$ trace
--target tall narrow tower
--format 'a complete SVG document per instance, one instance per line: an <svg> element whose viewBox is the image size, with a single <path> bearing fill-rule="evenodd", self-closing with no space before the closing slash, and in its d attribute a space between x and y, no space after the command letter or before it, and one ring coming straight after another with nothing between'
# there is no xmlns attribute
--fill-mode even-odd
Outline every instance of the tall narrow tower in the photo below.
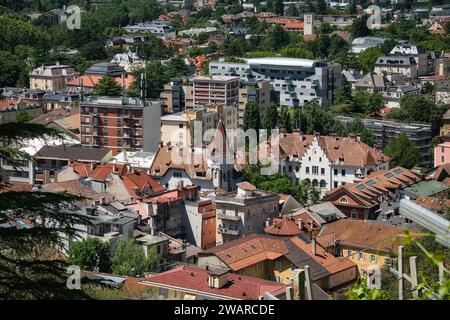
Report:
<svg viewBox="0 0 450 320"><path fill-rule="evenodd" d="M314 34L314 15L312 14L305 14L304 17L304 35L310 35Z"/></svg>

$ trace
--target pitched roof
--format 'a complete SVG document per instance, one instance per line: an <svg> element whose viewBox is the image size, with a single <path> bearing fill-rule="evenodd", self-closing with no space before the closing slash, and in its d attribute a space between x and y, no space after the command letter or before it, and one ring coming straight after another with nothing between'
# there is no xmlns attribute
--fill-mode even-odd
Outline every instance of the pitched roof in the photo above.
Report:
<svg viewBox="0 0 450 320"><path fill-rule="evenodd" d="M300 268L308 264L311 268L313 281L326 276L355 266L353 262L346 258L337 258L318 245L316 247L316 255L313 255L311 245L308 239L299 238L303 236L285 237L277 237L269 235L252 234L206 250L199 254L200 256L213 254L226 264L231 270L236 271L262 261L269 260L274 260L283 256Z"/></svg>
<svg viewBox="0 0 450 320"><path fill-rule="evenodd" d="M356 81L354 85L357 87L370 88L385 88L387 85L388 81L384 76L380 75L371 72L367 74L363 76L363 78Z"/></svg>
<svg viewBox="0 0 450 320"><path fill-rule="evenodd" d="M208 270L196 267L188 266L181 266L147 278L140 283L152 285L150 284L168 285L174 287L182 288L187 291L191 290L197 292L215 295L238 300L256 300L266 292L268 292L276 296L284 293L286 289L287 285L267 280L245 276L230 273L228 274L229 280L228 284L219 289L210 287L208 283Z"/></svg>
<svg viewBox="0 0 450 320"><path fill-rule="evenodd" d="M235 271L265 260L274 260L289 252L285 243L281 238L259 234L251 234L249 235L203 251L200 255L214 254L224 262L231 269Z"/></svg>
<svg viewBox="0 0 450 320"><path fill-rule="evenodd" d="M114 172L116 172L120 175L125 173L126 171L127 173L127 166L124 164L119 164L107 163L105 164L96 166L92 171L90 175L91 178L95 180L104 180L109 177L108 176Z"/></svg>
<svg viewBox="0 0 450 320"><path fill-rule="evenodd" d="M396 248L399 243L402 234L406 229L389 225L385 225L372 223L361 220L342 219L331 223L324 226L319 235L316 239L322 246L327 247L333 246L333 238L339 241L340 244L359 248L370 248L370 250L375 251L390 252Z"/></svg>
<svg viewBox="0 0 450 320"><path fill-rule="evenodd" d="M83 201L89 204L93 200L98 201L103 198L109 201L113 200L113 195L109 193L97 193L87 186L82 184L79 180L70 180L68 181L51 183L42 185L42 189L48 191L61 192L65 192L74 195L81 196L87 198Z"/></svg>
<svg viewBox="0 0 450 320"><path fill-rule="evenodd" d="M432 210L438 211L442 211L447 209L450 208L450 199L441 199L434 197L420 196L414 200L414 201L422 206L423 206Z"/></svg>
<svg viewBox="0 0 450 320"><path fill-rule="evenodd" d="M55 146L51 146L45 145L36 153L35 158L42 158L63 159L67 160L90 161L99 162L103 160L108 153L110 152L108 148L88 148L80 146L69 146L65 145Z"/></svg>
<svg viewBox="0 0 450 320"><path fill-rule="evenodd" d="M187 156L183 155L189 151L185 148L179 148L166 145L164 146L160 146L155 156L155 158L150 169L150 174L153 176L157 176L161 177L165 175L169 169L173 169L184 170L191 179L196 179L208 181L212 181L212 176L210 171L206 162L198 159L205 159L200 155L195 155L191 153ZM202 153L206 152L202 149Z"/></svg>
<svg viewBox="0 0 450 320"><path fill-rule="evenodd" d="M256 190L256 186L255 186L249 182L245 181L243 182L241 182L236 184L237 186L238 187L244 190L249 191L254 191Z"/></svg>
<svg viewBox="0 0 450 320"><path fill-rule="evenodd" d="M134 198L139 198L143 195L150 195L161 192L167 189L156 182L156 181L143 171L137 170L133 172L128 172L120 176L129 194Z"/></svg>
<svg viewBox="0 0 450 320"><path fill-rule="evenodd" d="M265 233L276 236L292 236L300 234L305 233L305 230L300 230L297 221L292 217L284 217L282 218L274 218L271 224L264 229Z"/></svg>
<svg viewBox="0 0 450 320"><path fill-rule="evenodd" d="M77 87L82 85L84 87L92 88L103 78L102 76L94 75L85 75L75 78L68 82L67 86L72 86ZM132 75L128 75L124 77L124 81L125 89L128 89L134 81L135 80L133 76ZM114 77L115 82L119 85L122 85L122 78L119 76L115 76L117 77Z"/></svg>
<svg viewBox="0 0 450 320"><path fill-rule="evenodd" d="M67 117L72 115L79 114L79 108L73 108L69 110L65 109L55 109L41 115L31 120L30 123L40 124L42 125L46 125L50 123L55 120Z"/></svg>
<svg viewBox="0 0 450 320"><path fill-rule="evenodd" d="M422 175L411 170L400 167L396 167L386 171L377 171L372 173L360 182L344 185L326 192L326 197L328 200L335 199L344 192L345 193L352 196L352 198L360 202L362 206L371 207L379 202L378 198L381 196L391 197L395 192L422 180Z"/></svg>
<svg viewBox="0 0 450 320"><path fill-rule="evenodd" d="M367 145L354 137L343 137L312 135L305 135L297 132L295 133L288 133L280 134L279 140L279 144L284 154L300 159L305 153L315 138L332 164L350 166L360 167L368 165L377 165L389 161L390 157L384 154L380 151Z"/></svg>

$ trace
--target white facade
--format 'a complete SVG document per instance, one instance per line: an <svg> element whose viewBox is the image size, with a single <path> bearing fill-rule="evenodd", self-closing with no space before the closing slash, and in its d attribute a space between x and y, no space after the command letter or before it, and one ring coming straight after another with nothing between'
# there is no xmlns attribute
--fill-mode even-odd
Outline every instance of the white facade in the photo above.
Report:
<svg viewBox="0 0 450 320"><path fill-rule="evenodd" d="M329 159L325 152L320 146L316 137L314 137L313 141L308 147L306 151L301 158L289 157L284 165L283 171L297 184L300 180L307 180L311 182L314 187L318 188L323 196L326 191L349 183L353 183L360 180L372 171L385 170L389 169L389 161L379 165L370 165L358 167L345 165L334 163Z"/></svg>
<svg viewBox="0 0 450 320"><path fill-rule="evenodd" d="M247 63L210 62L209 67L209 71L210 75L232 76L240 76L242 80L247 81L251 80L256 81L265 80L270 82L271 88L279 97L280 105L291 107L295 107L302 106L306 103L316 98L323 105L331 101L334 90L337 90L341 85L341 65L328 66L326 62L306 59L272 57L266 58L247 59Z"/></svg>

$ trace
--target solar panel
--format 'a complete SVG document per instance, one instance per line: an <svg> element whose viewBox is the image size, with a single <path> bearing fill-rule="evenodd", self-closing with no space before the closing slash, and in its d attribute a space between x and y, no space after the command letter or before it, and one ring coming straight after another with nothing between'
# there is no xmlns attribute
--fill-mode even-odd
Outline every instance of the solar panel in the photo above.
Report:
<svg viewBox="0 0 450 320"><path fill-rule="evenodd" d="M384 176L388 178L392 178L394 175L393 173L389 172L390 173L386 173Z"/></svg>
<svg viewBox="0 0 450 320"><path fill-rule="evenodd" d="M367 186L371 186L375 184L376 182L373 180L368 181L366 182Z"/></svg>
<svg viewBox="0 0 450 320"><path fill-rule="evenodd" d="M357 189L360 190L362 190L366 188L366 185L362 184L358 184L360 185L357 185Z"/></svg>
<svg viewBox="0 0 450 320"><path fill-rule="evenodd" d="M396 174L400 174L401 173L401 169L397 169L393 172Z"/></svg>

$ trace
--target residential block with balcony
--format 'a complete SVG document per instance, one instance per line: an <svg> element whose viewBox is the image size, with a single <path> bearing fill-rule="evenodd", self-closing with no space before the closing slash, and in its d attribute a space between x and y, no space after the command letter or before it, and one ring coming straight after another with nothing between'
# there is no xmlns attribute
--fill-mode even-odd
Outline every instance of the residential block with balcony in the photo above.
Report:
<svg viewBox="0 0 450 320"><path fill-rule="evenodd" d="M228 193L221 195L217 195L215 199L216 207L216 224L217 228L216 239L216 244L221 244L252 233L263 233L267 219L271 219L277 216L279 211L278 200L278 194L257 190L255 186L247 182L242 182L237 184L237 191Z"/></svg>

